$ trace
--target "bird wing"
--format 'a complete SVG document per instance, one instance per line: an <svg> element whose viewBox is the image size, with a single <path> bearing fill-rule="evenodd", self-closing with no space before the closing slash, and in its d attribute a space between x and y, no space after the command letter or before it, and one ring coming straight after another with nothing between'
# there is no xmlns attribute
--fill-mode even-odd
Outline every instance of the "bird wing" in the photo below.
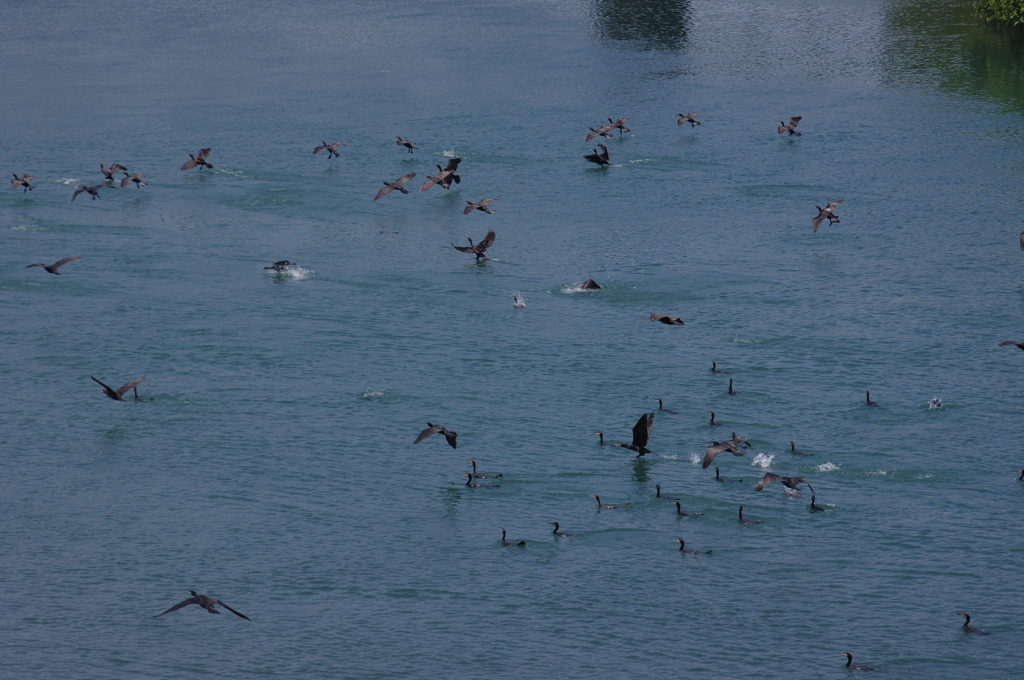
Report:
<svg viewBox="0 0 1024 680"><path fill-rule="evenodd" d="M445 429L443 431L447 442L453 449L457 448L457 444L456 440L457 434L453 431Z"/></svg>
<svg viewBox="0 0 1024 680"><path fill-rule="evenodd" d="M434 425L423 430L419 433L413 444L418 443L426 438L431 436L443 430L441 426Z"/></svg>
<svg viewBox="0 0 1024 680"><path fill-rule="evenodd" d="M755 487L755 491L760 491L762 490L771 483L775 481L781 481L786 478L770 472L765 474Z"/></svg>
<svg viewBox="0 0 1024 680"><path fill-rule="evenodd" d="M450 159L446 165L445 171L454 172L457 168L460 162L461 162L461 158L456 157Z"/></svg>
<svg viewBox="0 0 1024 680"><path fill-rule="evenodd" d="M802 118L802 116L796 116L789 119L788 127L791 129L796 127Z"/></svg>
<svg viewBox="0 0 1024 680"><path fill-rule="evenodd" d="M1022 232L1020 236L1020 246L1022 251L1024 251L1024 232Z"/></svg>
<svg viewBox="0 0 1024 680"><path fill-rule="evenodd" d="M632 446L645 447L648 441L653 421L653 414L648 414L644 413L639 419L632 429L633 438L632 442Z"/></svg>
<svg viewBox="0 0 1024 680"><path fill-rule="evenodd" d="M195 167L199 164L199 161L193 158L183 164L180 171L185 171L191 169Z"/></svg>
<svg viewBox="0 0 1024 680"><path fill-rule="evenodd" d="M202 148L199 152L197 158L201 160L205 160L211 152L211 148Z"/></svg>
<svg viewBox="0 0 1024 680"><path fill-rule="evenodd" d="M119 164L116 163L109 167L111 171L125 171L128 169L127 168Z"/></svg>
<svg viewBox="0 0 1024 680"><path fill-rule="evenodd" d="M75 191L71 200L74 201L77 196L81 193L86 191L86 187L81 187Z"/></svg>
<svg viewBox="0 0 1024 680"><path fill-rule="evenodd" d="M1000 347L1012 345L1024 350L1024 342L1019 342L1013 341L1007 340L1009 341L1004 341L999 344Z"/></svg>
<svg viewBox="0 0 1024 680"><path fill-rule="evenodd" d="M218 599L214 599L214 602L223 607L229 611L242 618L251 621L248 617L235 610Z"/></svg>
<svg viewBox="0 0 1024 680"><path fill-rule="evenodd" d="M444 171L435 176L429 176L426 182L422 186L419 191L421 193L427 190L431 187L440 182L444 179Z"/></svg>
<svg viewBox="0 0 1024 680"><path fill-rule="evenodd" d="M476 244L476 247L479 252L483 252L493 244L495 240L496 236L494 230L489 230L483 240ZM493 200L492 198L487 200Z"/></svg>
<svg viewBox="0 0 1024 680"><path fill-rule="evenodd" d="M832 211L841 203L842 203L844 199L838 199L840 200L832 201L828 202L826 206L826 210Z"/></svg>
<svg viewBox="0 0 1024 680"><path fill-rule="evenodd" d="M127 383L118 389L116 393L119 397L126 393L146 379L145 377Z"/></svg>
<svg viewBox="0 0 1024 680"><path fill-rule="evenodd" d="M119 401L119 398L114 390L94 377L90 376L94 381L101 385L105 394L111 398ZM177 605L180 607L185 605L181 605Z"/></svg>
<svg viewBox="0 0 1024 680"><path fill-rule="evenodd" d="M169 608L160 614L155 616L155 618L162 616L165 614L179 609L192 604L198 604L198 600L195 596L182 601L175 605Z"/></svg>
<svg viewBox="0 0 1024 680"><path fill-rule="evenodd" d="M688 120L682 115L684 114L679 114L678 113L679 117L677 120L677 125L681 126L685 124Z"/></svg>
<svg viewBox="0 0 1024 680"><path fill-rule="evenodd" d="M717 455L728 448L728 445L714 441L711 446L707 447L704 459L702 465L702 469L707 469Z"/></svg>
<svg viewBox="0 0 1024 680"><path fill-rule="evenodd" d="M55 269L58 268L71 261L76 260L81 258L81 256L70 257L64 258L50 266Z"/></svg>
<svg viewBox="0 0 1024 680"><path fill-rule="evenodd" d="M127 176L121 180L119 185L123 188L129 185L134 177L137 177L135 176Z"/></svg>
<svg viewBox="0 0 1024 680"><path fill-rule="evenodd" d="M468 205L464 208L464 215L468 214L476 208L478 204L474 204L467 202Z"/></svg>
<svg viewBox="0 0 1024 680"><path fill-rule="evenodd" d="M473 254L477 251L473 247L463 246L457 246L452 244L455 249L467 253Z"/></svg>
<svg viewBox="0 0 1024 680"><path fill-rule="evenodd" d="M819 215L812 220L813 231L815 234L820 225L824 220L826 216L826 211L819 208Z"/></svg>
<svg viewBox="0 0 1024 680"><path fill-rule="evenodd" d="M387 184L378 192L373 200L375 201L385 196L393 191L395 187L391 184Z"/></svg>
<svg viewBox="0 0 1024 680"><path fill-rule="evenodd" d="M326 145L321 145L314 148L313 154L315 155L328 148L328 145L324 144Z"/></svg>
<svg viewBox="0 0 1024 680"><path fill-rule="evenodd" d="M410 173L397 179L394 183L398 186L404 185L406 183L416 176L416 173Z"/></svg>

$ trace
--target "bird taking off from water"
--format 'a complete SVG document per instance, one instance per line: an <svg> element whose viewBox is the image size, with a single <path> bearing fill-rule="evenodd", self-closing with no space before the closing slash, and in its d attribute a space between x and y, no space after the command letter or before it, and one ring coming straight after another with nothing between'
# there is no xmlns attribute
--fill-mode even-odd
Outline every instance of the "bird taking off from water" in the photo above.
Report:
<svg viewBox="0 0 1024 680"><path fill-rule="evenodd" d="M453 449L457 447L456 437L457 433L446 428L440 425L435 425L428 422L426 429L422 430L414 441L415 444L437 433L442 433L445 437L448 443Z"/></svg>
<svg viewBox="0 0 1024 680"><path fill-rule="evenodd" d="M814 206L819 210L819 214L812 220L813 233L816 233L820 224L827 218L830 225L841 222L839 216L834 213L835 208L845 199L840 199L828 202L825 208L818 206Z"/></svg>
<svg viewBox="0 0 1024 680"><path fill-rule="evenodd" d="M624 132L631 132L631 129L625 127L624 123L630 119L624 117L620 117L615 120L610 119L612 118L607 118L611 130L618 129L620 133L620 135Z"/></svg>
<svg viewBox="0 0 1024 680"><path fill-rule="evenodd" d="M91 187L87 187L83 186L79 188L74 192L71 200L74 201L78 195L84 192L90 194L93 200L99 198L98 190L101 188L114 188L102 183L101 185L95 185Z"/></svg>
<svg viewBox="0 0 1024 680"><path fill-rule="evenodd" d="M335 157L340 157L336 149L340 146L349 146L346 144L338 142L332 144L328 144L324 140L321 145L316 147L313 151L314 156L324 150L328 151L328 158Z"/></svg>
<svg viewBox="0 0 1024 680"><path fill-rule="evenodd" d="M60 275L60 274L57 270L62 266L67 263L81 258L81 256L76 256L72 257L68 257L60 260L51 265L41 264L30 264L24 268L41 267L51 274Z"/></svg>
<svg viewBox="0 0 1024 680"><path fill-rule="evenodd" d="M131 390L135 390L135 401L141 401L137 394L137 385L144 381L145 377L127 383L116 390L114 390L91 375L90 377L101 386L105 395L116 401L128 401L123 398L124 394Z"/></svg>
<svg viewBox="0 0 1024 680"><path fill-rule="evenodd" d="M126 172L123 173L126 177L120 180L120 185L122 188L127 187L130 183L134 182L139 189L142 186L148 186L147 182L142 181L143 175L137 173L130 175Z"/></svg>
<svg viewBox="0 0 1024 680"><path fill-rule="evenodd" d="M807 484L813 494L813 489L804 477L788 477L775 474L770 472L765 474L755 487L755 491L760 491L770 484L775 481L779 482L789 489L796 490L799 483Z"/></svg>
<svg viewBox="0 0 1024 680"><path fill-rule="evenodd" d="M402 186L416 176L416 173L410 173L403 176L390 183L382 181L381 183L385 185L376 195L373 200L375 201L387 195L396 189L405 194L410 193Z"/></svg>
<svg viewBox="0 0 1024 680"><path fill-rule="evenodd" d="M596 290L601 289L601 286L596 283L593 279L589 279L582 284L581 284L580 288L584 290Z"/></svg>
<svg viewBox="0 0 1024 680"><path fill-rule="evenodd" d="M629 445L623 444L615 444L618 446L632 450L637 452L637 458L651 452L645 447L648 442L654 418L654 412L641 416L632 429L632 441Z"/></svg>
<svg viewBox="0 0 1024 680"><path fill-rule="evenodd" d="M188 154L191 160L184 163L180 171L186 171L195 167L206 168L211 169L214 167L205 160L211 152L211 148L201 148L197 155Z"/></svg>
<svg viewBox="0 0 1024 680"><path fill-rule="evenodd" d="M120 171L127 171L127 168L119 164L115 163L108 168L104 168L102 164L100 164L101 171L107 181L115 180L115 175Z"/></svg>
<svg viewBox="0 0 1024 680"><path fill-rule="evenodd" d="M457 246L452 244L453 248L459 251L475 255L477 260L485 260L489 259L483 253L494 243L496 236L494 230L489 230L484 239L474 245L471 239L467 237L467 242L468 240L471 246Z"/></svg>
<svg viewBox="0 0 1024 680"><path fill-rule="evenodd" d="M611 131L616 127L613 121L609 117L608 119L609 123L602 125L598 128L587 128L591 131L586 138L585 141L590 141L599 136L607 138L612 138Z"/></svg>
<svg viewBox="0 0 1024 680"><path fill-rule="evenodd" d="M464 202L468 205L464 208L464 216L470 213L474 210L478 210L492 215L495 211L488 207L490 203L500 198L485 198L475 203L468 201Z"/></svg>
<svg viewBox="0 0 1024 680"><path fill-rule="evenodd" d="M695 116L700 114L694 113L689 113L685 114L679 113L677 123L680 127L681 126L688 122L691 123L691 127L695 127L696 125L700 125L701 123L695 119Z"/></svg>
<svg viewBox="0 0 1024 680"><path fill-rule="evenodd" d="M10 180L13 189L14 188L23 187L23 193L33 190L35 186L29 183L34 177L30 175L24 175L19 178L15 173L11 173L14 179ZM1022 240L1024 240L1024 234L1022 234ZM1023 245L1021 249L1024 249Z"/></svg>
<svg viewBox="0 0 1024 680"><path fill-rule="evenodd" d="M193 604L198 605L212 614L221 614L213 607L220 605L237 616L247 620L252 620L243 614L233 609L221 601L217 599L202 595L190 590L191 597L171 607L153 618L161 617L165 614Z"/></svg>
<svg viewBox="0 0 1024 680"><path fill-rule="evenodd" d="M439 169L439 174L434 176L428 176L427 180L418 192L422 193L437 184L448 190L453 182L457 184L462 181L459 175L454 174L462 158L451 158L443 169L440 165L434 165Z"/></svg>
<svg viewBox="0 0 1024 680"><path fill-rule="evenodd" d="M410 154L414 153L414 149L420 148L415 146L415 142L411 140L405 140L398 136L397 137L396 145L401 146L407 148Z"/></svg>
<svg viewBox="0 0 1024 680"><path fill-rule="evenodd" d="M667 325L684 325L684 322L679 317L652 313L649 317L650 321L655 322L660 322Z"/></svg>
<svg viewBox="0 0 1024 680"><path fill-rule="evenodd" d="M802 116L790 117L788 124L780 121L778 129L778 134L782 134L787 131L792 136L801 136L801 133L794 131L802 118Z"/></svg>
<svg viewBox="0 0 1024 680"><path fill-rule="evenodd" d="M594 153L583 156L585 159L600 166L605 166L610 164L609 155L607 147L602 144L596 145L602 150L600 153L595 149L590 150Z"/></svg>
<svg viewBox="0 0 1024 680"><path fill-rule="evenodd" d="M285 272L288 266L296 266L298 264L290 261L284 260L275 262L271 265L263 268L265 270L272 270L278 273Z"/></svg>

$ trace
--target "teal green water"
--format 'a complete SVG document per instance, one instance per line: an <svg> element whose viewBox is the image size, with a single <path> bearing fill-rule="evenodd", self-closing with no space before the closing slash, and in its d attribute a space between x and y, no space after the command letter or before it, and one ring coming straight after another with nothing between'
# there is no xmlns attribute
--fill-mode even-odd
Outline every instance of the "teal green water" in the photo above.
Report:
<svg viewBox="0 0 1024 680"><path fill-rule="evenodd" d="M996 343L1024 339L1019 207L1022 195L1020 48L1013 35L980 32L964 4L897 2L554 2L520 0L468 3L27 3L0 21L1 171L35 175L36 191L0 190L2 407L0 665L10 678L773 678L847 678L841 651L893 678L1019 678L1021 541L1022 353ZM656 415L647 457L597 444L595 430L619 442L659 397L676 413ZM714 463L743 484L718 484L698 462L707 444L734 431L753 445L744 458L723 454ZM631 133L607 141L613 166L590 167L585 134L608 116L628 116ZM145 175L149 185L69 198L113 161ZM809 513L810 494L752 489L764 472L807 477L826 513ZM187 608L153 619L193 589L223 600L253 621ZM425 174L458 155L462 184L417 193ZM141 403L106 400L90 374L116 386L145 374ZM463 487L467 458L502 477L496 489ZM815 205L841 198L841 223L810 232ZM497 231L484 264L450 247ZM411 444L428 420L459 432L457 451L437 437ZM411 193L371 201L381 183L412 171ZM188 154L209 145L213 172L178 171ZM297 276L276 277L260 268L283 258L300 264ZM493 215L462 213L463 202L498 196ZM347 142L338 160L310 153L322 140ZM24 265L77 255L57 276ZM778 121L798 114L800 139L776 135ZM692 513L687 519L654 495L655 483ZM648 322L650 312L682 316L683 328ZM701 127L677 127L674 114L698 111ZM961 611L991 636L964 636ZM599 512L589 493L629 509ZM419 143L414 156L393 144L397 134ZM675 538L713 555L679 555ZM499 527L527 546L503 549ZM588 277L605 287L589 294L575 290ZM550 521L579 537L554 539ZM737 506L760 525L738 525ZM790 440L812 457L790 456Z"/></svg>

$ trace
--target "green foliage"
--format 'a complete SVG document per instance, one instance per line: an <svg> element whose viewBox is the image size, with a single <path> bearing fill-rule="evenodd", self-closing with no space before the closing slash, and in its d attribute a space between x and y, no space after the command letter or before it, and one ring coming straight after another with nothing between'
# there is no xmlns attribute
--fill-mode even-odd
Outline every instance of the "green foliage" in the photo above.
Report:
<svg viewBox="0 0 1024 680"><path fill-rule="evenodd" d="M1015 27L1024 26L1024 0L980 0L977 9L978 16L985 21L995 22Z"/></svg>

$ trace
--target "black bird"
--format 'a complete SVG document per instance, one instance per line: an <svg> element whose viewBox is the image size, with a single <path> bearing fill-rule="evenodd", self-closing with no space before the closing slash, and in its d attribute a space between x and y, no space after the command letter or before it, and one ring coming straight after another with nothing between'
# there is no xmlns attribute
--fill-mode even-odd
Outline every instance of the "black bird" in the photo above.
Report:
<svg viewBox="0 0 1024 680"><path fill-rule="evenodd" d="M399 135L397 137L396 145L404 147L408 149L408 153L412 154L414 149L418 149L419 147L414 146L415 142L411 140L403 140Z"/></svg>
<svg viewBox="0 0 1024 680"><path fill-rule="evenodd" d="M607 118L611 127L610 126L610 130L618 129L620 133L620 137L623 132L631 132L631 129L625 127L624 124L630 118L620 117L618 119L614 120Z"/></svg>
<svg viewBox="0 0 1024 680"><path fill-rule="evenodd" d="M590 495L590 497L595 499L597 503L598 509L624 509L630 507L632 503L628 503L623 505L603 505L600 500L599 496L595 495Z"/></svg>
<svg viewBox="0 0 1024 680"><path fill-rule="evenodd" d="M661 411L670 414L678 414L674 411L669 409L664 408L661 399L657 399L656 401L658 402L659 406L659 411Z"/></svg>
<svg viewBox="0 0 1024 680"><path fill-rule="evenodd" d="M500 198L486 198L474 203L470 201L464 201L467 205L464 209L464 215L468 214L474 210L478 210L492 215L495 211L488 207L490 203Z"/></svg>
<svg viewBox="0 0 1024 680"><path fill-rule="evenodd" d="M598 129L588 128L591 132L587 136L585 141L589 142L598 136L609 138L613 137L610 133L615 127L610 118L608 119L610 123L602 125Z"/></svg>
<svg viewBox="0 0 1024 680"><path fill-rule="evenodd" d="M324 140L321 145L314 148L313 154L315 155L325 150L328 152L328 158L335 157L340 157L340 154L336 153L339 146L348 146L348 145L340 142L331 144L326 143Z"/></svg>
<svg viewBox="0 0 1024 680"><path fill-rule="evenodd" d="M1009 340L1001 342L998 346L1000 347L1007 346L1015 346L1023 351L1024 351L1024 342L1011 341Z"/></svg>
<svg viewBox="0 0 1024 680"><path fill-rule="evenodd" d="M596 283L593 279L589 279L582 284L581 284L580 288L587 290L594 290L601 289L601 286Z"/></svg>
<svg viewBox="0 0 1024 680"><path fill-rule="evenodd" d="M705 456L702 463L702 469L707 469L710 465L716 456L723 452L727 451L731 453L735 456L743 456L746 454L739 448L745 444L749 449L749 442L737 437L733 432L733 438L727 441L721 442L714 442L706 449Z"/></svg>
<svg viewBox="0 0 1024 680"><path fill-rule="evenodd" d="M648 318L653 322L660 322L667 325L684 325L684 322L679 317L652 313Z"/></svg>
<svg viewBox="0 0 1024 680"><path fill-rule="evenodd" d="M687 122L691 123L691 128L701 124L700 122L695 119L695 116L700 114L695 113L691 113L683 114L678 114L677 125L682 126Z"/></svg>
<svg viewBox="0 0 1024 680"><path fill-rule="evenodd" d="M93 201L99 198L98 190L101 188L114 188L102 183L101 185L95 185L91 187L87 187L83 186L77 189L73 194L71 201L74 201L77 196L82 193L85 192L91 195Z"/></svg>
<svg viewBox="0 0 1024 680"><path fill-rule="evenodd" d="M825 510L823 507L816 505L816 497L812 492L812 500L810 506L810 510L812 513L819 512L824 512Z"/></svg>
<svg viewBox="0 0 1024 680"><path fill-rule="evenodd" d="M557 537L579 537L579 534L565 533L559 532L559 523L555 522L551 522L550 524L554 526L552 533Z"/></svg>
<svg viewBox="0 0 1024 680"><path fill-rule="evenodd" d="M800 450L795 450L795 445L793 441L790 441L791 449L790 453L793 455L805 457L812 454L808 454Z"/></svg>
<svg viewBox="0 0 1024 680"><path fill-rule="evenodd" d="M765 474L755 487L755 491L760 491L773 482L778 481L786 487L796 491L799 483L807 484L813 493L813 489L804 477L788 477L769 472Z"/></svg>
<svg viewBox="0 0 1024 680"><path fill-rule="evenodd" d="M713 374L729 374L729 371L726 371L717 369L717 364L713 360L712 364L712 368L710 369Z"/></svg>
<svg viewBox="0 0 1024 680"><path fill-rule="evenodd" d="M632 441L629 445L621 444L616 445L638 452L637 458L651 452L646 448L654 418L654 412L642 415L632 429Z"/></svg>
<svg viewBox="0 0 1024 680"><path fill-rule="evenodd" d="M594 433L599 435L599 445L604 446L611 445L615 445L609 442L605 442L603 438L603 433L599 431L598 431Z"/></svg>
<svg viewBox="0 0 1024 680"><path fill-rule="evenodd" d="M778 132L780 134L787 132L792 136L801 136L801 133L794 131L802 118L800 115L795 117L791 117L788 124L780 121Z"/></svg>
<svg viewBox="0 0 1024 680"><path fill-rule="evenodd" d="M676 497L662 496L660 490L660 485L656 484L656 498L668 500L673 501L679 501L680 499Z"/></svg>
<svg viewBox="0 0 1024 680"><path fill-rule="evenodd" d="M428 422L426 429L422 430L414 441L415 444L437 433L442 433L445 437L448 443L453 449L458 447L456 441L457 433L446 428L440 425L435 425Z"/></svg>
<svg viewBox="0 0 1024 680"><path fill-rule="evenodd" d="M739 520L738 520L740 524L759 524L763 522L754 520L747 520L743 518L742 512L743 506L739 506Z"/></svg>
<svg viewBox="0 0 1024 680"><path fill-rule="evenodd" d="M468 247L452 245L458 251L475 255L477 260L485 260L489 259L483 253L494 243L496 236L494 230L489 230L484 239L474 245L471 239L467 238L470 244Z"/></svg>
<svg viewBox="0 0 1024 680"><path fill-rule="evenodd" d="M144 401L137 396L137 385L144 381L145 377L127 383L115 391L107 385L98 380L94 376L89 376L101 386L105 395L116 401L127 401L122 396L130 390L134 390L135 397L135 401Z"/></svg>
<svg viewBox="0 0 1024 680"><path fill-rule="evenodd" d="M419 191L421 193L427 190L434 185L437 184L448 190L453 182L457 184L461 182L461 176L454 174L462 158L451 158L443 169L440 165L435 164L439 171L439 175L429 177Z"/></svg>
<svg viewBox="0 0 1024 680"><path fill-rule="evenodd" d="M502 532L502 537L501 541L503 546L507 547L512 546L525 546L527 542L523 541L515 542L511 542L506 540L506 531L503 527L499 530Z"/></svg>
<svg viewBox="0 0 1024 680"><path fill-rule="evenodd" d="M461 473L468 478L467 479L465 486L473 488L499 488L501 485L493 484L485 484L473 483L473 475L470 473Z"/></svg>
<svg viewBox="0 0 1024 680"><path fill-rule="evenodd" d="M107 181L114 180L117 172L122 171L127 171L127 168L119 164L115 163L108 168L104 168L102 164L100 164L101 171Z"/></svg>
<svg viewBox="0 0 1024 680"><path fill-rule="evenodd" d="M410 193L402 186L416 176L416 173L410 173L401 177L390 183L382 181L381 183L385 185L376 195L373 200L375 201L387 195L396 189L405 194Z"/></svg>
<svg viewBox="0 0 1024 680"><path fill-rule="evenodd" d="M73 257L68 257L60 260L51 265L41 264L32 264L23 268L41 267L51 274L60 275L60 274L57 270L62 266L67 263L81 258L81 256L77 256Z"/></svg>
<svg viewBox="0 0 1024 680"><path fill-rule="evenodd" d="M472 477L478 479L497 479L502 478L503 474L493 475L485 475L477 473L476 464L476 460L467 460L466 462L471 463L473 472Z"/></svg>
<svg viewBox="0 0 1024 680"><path fill-rule="evenodd" d="M221 614L214 607L218 604L239 617L251 621L247 616L231 608L220 600L203 595L197 594L195 591L189 590L191 597L171 607L160 614L153 617L154 618L160 617L167 613L180 609L189 605L195 604L205 609L212 614Z"/></svg>
<svg viewBox="0 0 1024 680"><path fill-rule="evenodd" d="M851 665L852 661L852 655L845 652L840 653L848 658L847 662L845 667L851 670L878 671L879 669L860 665L854 666Z"/></svg>
<svg viewBox="0 0 1024 680"><path fill-rule="evenodd" d="M214 167L206 161L206 159L210 153L211 148L204 148L199 150L197 155L188 154L191 160L184 163L180 171L186 171L197 166L204 167L210 169Z"/></svg>
<svg viewBox="0 0 1024 680"><path fill-rule="evenodd" d="M720 475L719 468L716 467L716 479L715 477L716 482L725 483L742 483L744 479L737 479L721 478Z"/></svg>
<svg viewBox="0 0 1024 680"><path fill-rule="evenodd" d="M963 613L959 616L965 617L965 621L962 627L965 633L970 634L986 635L990 635L990 633L977 628L971 627L969 625L971 618L969 614Z"/></svg>
<svg viewBox="0 0 1024 680"><path fill-rule="evenodd" d="M272 270L275 272L280 273L286 271L286 267L291 266L296 266L298 264L290 261L284 260L275 262L271 265L263 268L263 270Z"/></svg>
<svg viewBox="0 0 1024 680"><path fill-rule="evenodd" d="M37 187L34 185L30 185L29 181L35 178L30 175L24 175L19 178L15 173L10 173L15 178L10 181L13 188L23 187L23 193L30 191Z"/></svg>
<svg viewBox="0 0 1024 680"><path fill-rule="evenodd" d="M679 552L687 554L711 554L712 551L708 551L688 550L684 549L684 540L680 538L674 539L679 542Z"/></svg>
<svg viewBox="0 0 1024 680"><path fill-rule="evenodd" d="M834 213L834 209L843 202L843 198L838 200L828 202L825 208L818 206L814 206L819 210L819 214L812 220L813 232L816 233L821 222L828 218L830 225L841 222L839 216Z"/></svg>
<svg viewBox="0 0 1024 680"><path fill-rule="evenodd" d="M585 159L593 163L603 166L610 164L609 155L606 145L601 144L596 145L603 151L599 153L596 149L592 149L593 154L588 154L584 156Z"/></svg>
<svg viewBox="0 0 1024 680"><path fill-rule="evenodd" d="M127 187L130 183L134 182L138 189L149 184L141 180L145 176L137 173L130 175L126 172L124 172L125 178L120 180L120 186L123 188Z"/></svg>
<svg viewBox="0 0 1024 680"><path fill-rule="evenodd" d="M686 513L681 510L680 501L676 500L671 502L676 508L677 515L687 517L697 515L701 515L704 513Z"/></svg>
<svg viewBox="0 0 1024 680"><path fill-rule="evenodd" d="M875 402L870 399L870 392L866 390L866 402L865 402L868 407L878 407L879 405Z"/></svg>
<svg viewBox="0 0 1024 680"><path fill-rule="evenodd" d="M730 378L729 382L728 393L729 395L734 396L738 394L733 388L733 379Z"/></svg>
<svg viewBox="0 0 1024 680"><path fill-rule="evenodd" d="M708 412L711 416L711 418L709 424L711 426L722 426L723 424L715 422L715 413L713 412Z"/></svg>
<svg viewBox="0 0 1024 680"><path fill-rule="evenodd" d="M1024 469L1016 469L1016 471L1021 472L1021 476L1018 479L1018 481L1024 481Z"/></svg>

